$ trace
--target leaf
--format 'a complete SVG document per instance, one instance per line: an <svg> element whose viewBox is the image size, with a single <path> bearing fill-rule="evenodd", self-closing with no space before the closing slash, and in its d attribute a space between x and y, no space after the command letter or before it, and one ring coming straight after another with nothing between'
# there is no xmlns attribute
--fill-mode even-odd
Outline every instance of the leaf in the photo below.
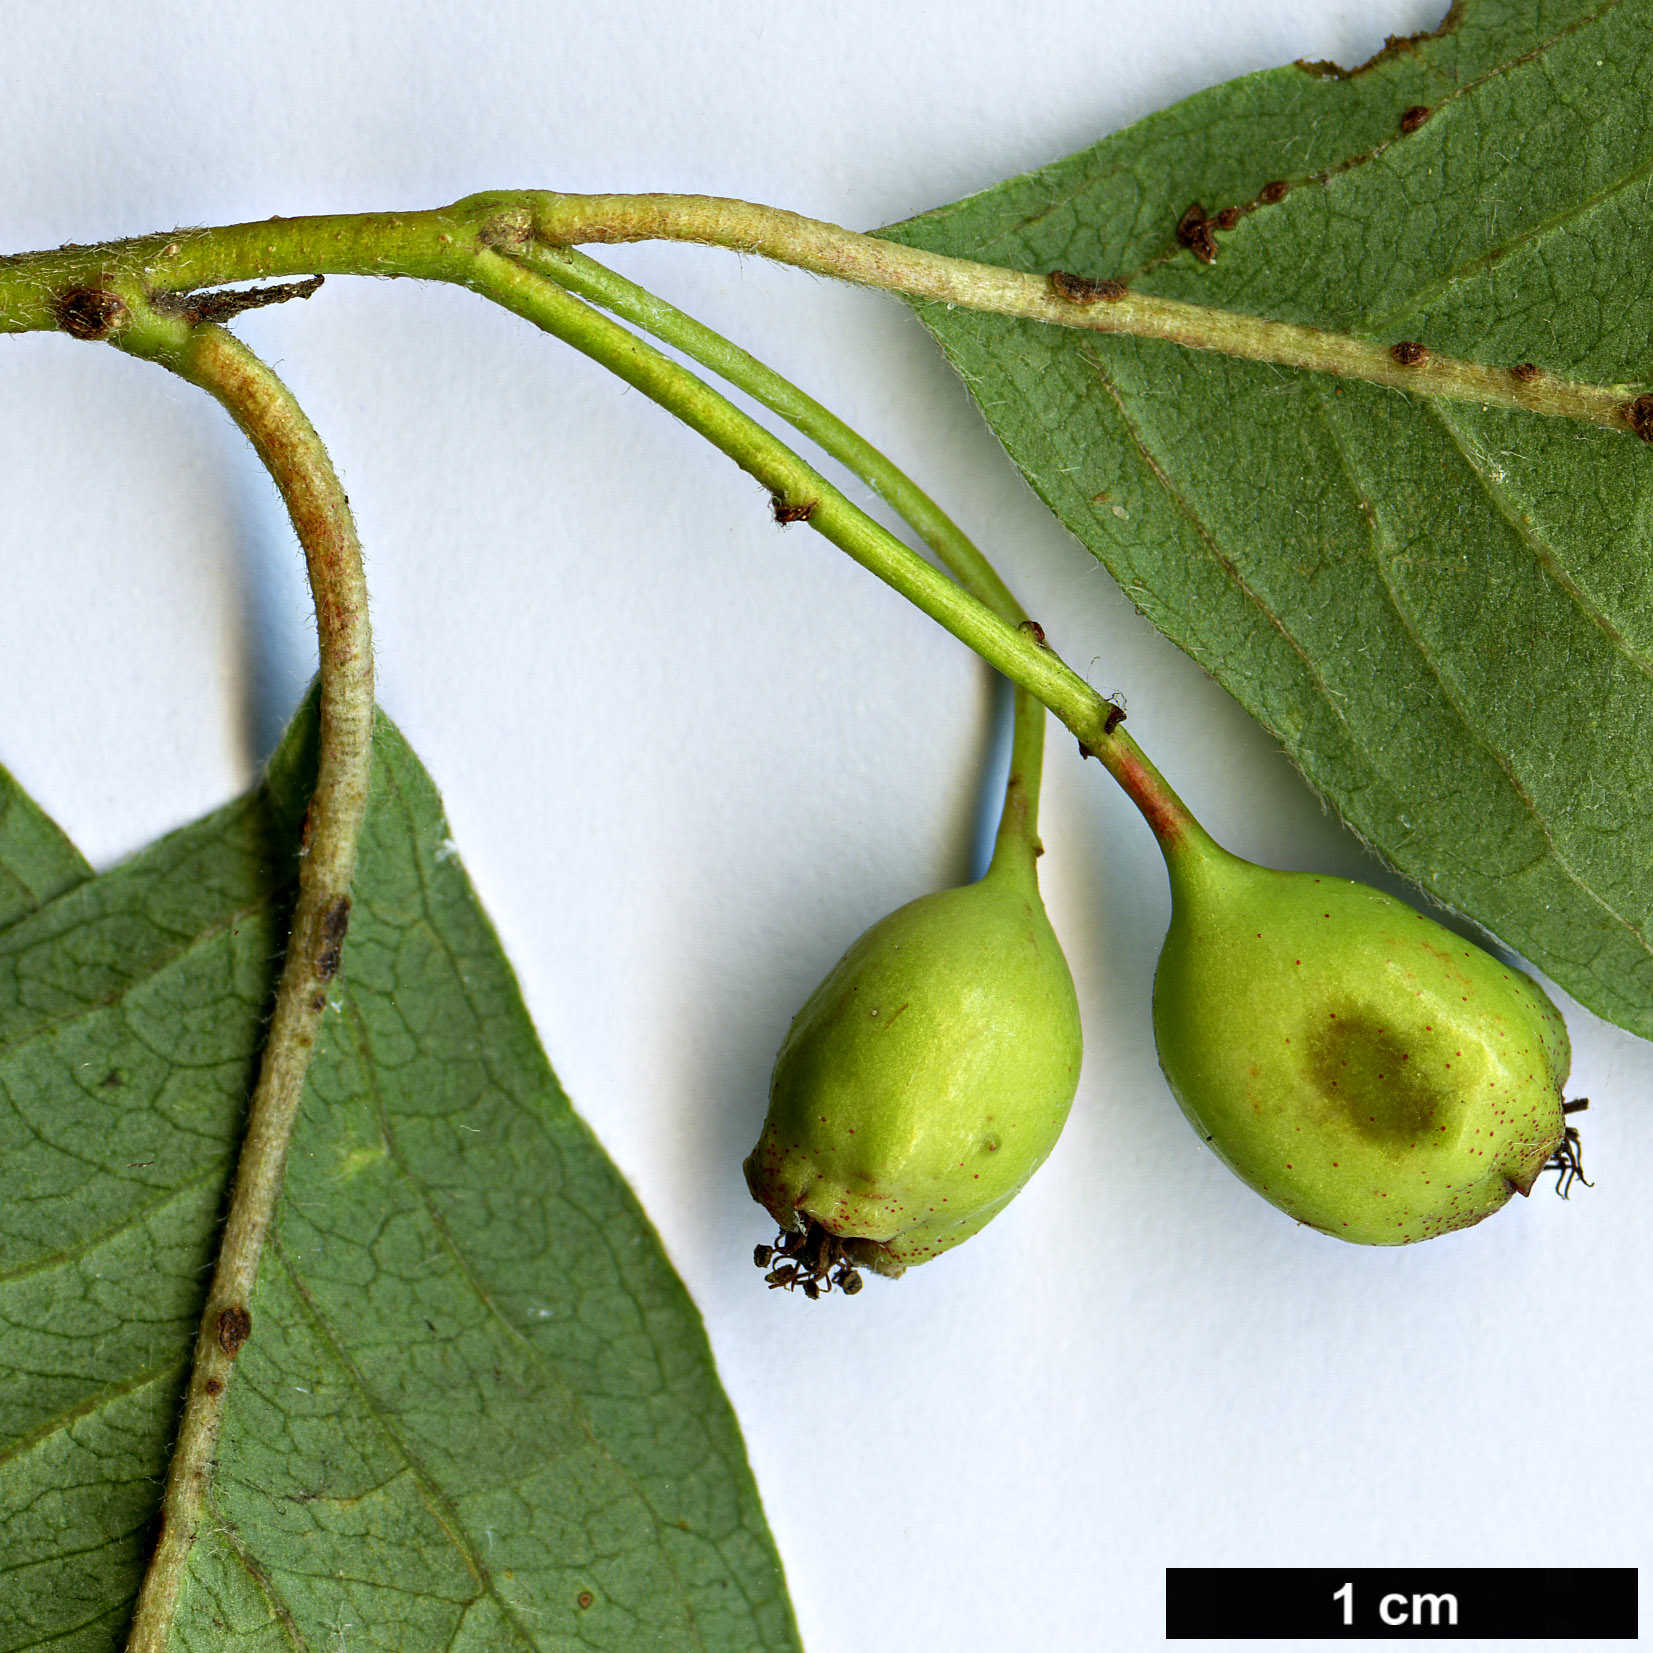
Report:
<svg viewBox="0 0 1653 1653"><path fill-rule="evenodd" d="M383 719L344 969L319 1042L219 1446L215 1483L171 1640L182 1648L794 1648L796 1632L735 1421L718 1385L700 1321L642 1212L555 1082L497 941L454 854L431 779ZM119 1648L145 1557L270 993L316 736L308 711L277 754L267 786L0 930L0 1483L0 1648ZM72 883L79 864L39 846L39 819L17 795L0 825L0 865L23 889Z"/></svg>
<svg viewBox="0 0 1653 1653"><path fill-rule="evenodd" d="M38 808L7 771L0 767L0 930L91 876L91 869L60 829Z"/></svg>
<svg viewBox="0 0 1653 1653"><path fill-rule="evenodd" d="M921 311L1027 480L1159 628L1197 659L1267 727L1352 827L1439 900L1476 918L1603 1017L1653 1036L1653 556L1653 456L1632 435L1124 338L929 306ZM1460 0L1437 33L1395 43L1355 73L1298 64L1215 87L1075 156L881 233L916 246L1027 270L1127 277L1134 290L1509 367L1522 362L1587 382L1644 381L1653 371L1646 286L1653 259L1653 128L1645 119L1653 67L1648 1ZM1212 231L1213 262L1178 244L1177 224L1191 204L1242 209L1233 229Z"/></svg>

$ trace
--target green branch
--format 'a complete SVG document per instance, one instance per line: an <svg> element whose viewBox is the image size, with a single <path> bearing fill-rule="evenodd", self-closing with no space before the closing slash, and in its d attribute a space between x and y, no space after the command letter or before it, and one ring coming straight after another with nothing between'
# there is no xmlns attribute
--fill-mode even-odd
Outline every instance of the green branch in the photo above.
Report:
<svg viewBox="0 0 1653 1653"><path fill-rule="evenodd" d="M886 500L960 585L999 616L1026 629L1033 629L1022 608L986 556L940 506L888 457L820 403L739 346L633 282L580 253L536 244L520 254L522 262L679 350L779 415ZM1045 728L1045 708L1027 689L1016 686L1009 771L995 851L1038 850L1037 827Z"/></svg>
<svg viewBox="0 0 1653 1653"><path fill-rule="evenodd" d="M129 312L119 342L131 353L157 362L214 395L249 438L279 487L306 558L318 619L321 694L319 772L305 820L298 898L186 1395L183 1416L163 1495L161 1532L145 1576L129 1636L129 1653L162 1653L209 1494L214 1454L236 1356L255 1329L249 1308L262 1249L270 1228L312 1050L349 924L349 891L368 794L374 707L371 641L360 547L344 492L317 434L282 382L233 336L214 325L197 326L183 316L146 309Z"/></svg>
<svg viewBox="0 0 1653 1653"><path fill-rule="evenodd" d="M517 260L575 241L616 242L662 237L727 246L913 297L967 305L1061 325L1137 333L1195 347L1363 376L1425 392L1520 406L1625 428L1653 427L1653 396L1625 403L1625 389L1569 385L1543 378L1510 389L1502 370L1436 358L1401 370L1383 348L1305 328L1134 295L1098 297L1098 284L1034 276L914 250L775 209L702 197L565 195L519 192L471 196L448 208L403 214L329 215L193 230L0 258L0 332L61 329L78 338L119 343L138 325L168 314L179 327L232 301L214 289L249 280L346 273L446 281L473 287L573 343L667 406L765 483L787 520L804 520L875 572L1056 714L1114 774L1159 831L1185 820L1187 814L1135 744L1116 729L1120 714L1032 636L955 585L857 509L771 434L685 371Z"/></svg>
<svg viewBox="0 0 1653 1653"><path fill-rule="evenodd" d="M1085 753L1099 758L1161 836L1194 829L1185 807L1138 746L1119 726L1122 715L1040 640L957 585L857 507L776 436L687 369L514 258L485 252L472 263L469 286L597 361L709 440L770 492L777 521L806 523L904 596L1050 710L1075 735Z"/></svg>
<svg viewBox="0 0 1653 1653"><path fill-rule="evenodd" d="M784 211L734 200L680 195L579 195L526 191L477 195L435 211L280 219L0 258L0 332L58 329L101 338L118 319L100 315L98 295L137 296L185 293L248 280L311 274L356 274L461 281L467 258L492 247L523 252L534 240L556 247L662 239L725 247L919 300L950 304L1061 326L1137 336L1255 361L1363 380L1414 394L1519 409L1653 437L1653 398L1626 384L1598 385L1560 379L1523 363L1488 364L1434 355L1416 341L1368 338L1132 292L1105 272L1031 274L922 251Z"/></svg>

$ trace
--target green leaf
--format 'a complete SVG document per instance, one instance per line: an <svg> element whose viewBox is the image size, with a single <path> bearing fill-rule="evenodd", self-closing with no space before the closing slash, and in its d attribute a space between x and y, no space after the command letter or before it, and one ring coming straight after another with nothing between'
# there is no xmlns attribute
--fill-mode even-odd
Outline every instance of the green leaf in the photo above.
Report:
<svg viewBox="0 0 1653 1653"><path fill-rule="evenodd" d="M58 827L32 801L6 769L0 768L0 929L10 925L91 876L91 869Z"/></svg>
<svg viewBox="0 0 1653 1653"><path fill-rule="evenodd" d="M1109 335L1043 326L930 305L921 311L1026 478L1159 628L1197 659L1269 729L1351 826L1436 898L1476 918L1603 1017L1653 1036L1653 556L1653 455L1631 435ZM1297 64L1216 87L1068 159L882 233L905 243L1025 270L1127 277L1133 290L1476 360L1614 384L1653 374L1646 281L1653 259L1652 7L1644 0L1461 0L1437 33L1396 43L1358 72ZM1178 223L1192 203L1243 209L1207 264L1177 242Z"/></svg>
<svg viewBox="0 0 1653 1653"><path fill-rule="evenodd" d="M209 1507L171 1639L182 1648L794 1648L796 1632L737 1426L718 1385L700 1321L642 1212L555 1082L496 939L455 856L432 782L395 731L381 720L349 942L309 1079L275 1228L252 1301L253 1333L237 1361ZM307 712L289 735L264 787L0 932L0 1648L119 1648L146 1553L275 970L313 758L315 719ZM0 836L0 867L40 869ZM60 853L56 884L76 871Z"/></svg>

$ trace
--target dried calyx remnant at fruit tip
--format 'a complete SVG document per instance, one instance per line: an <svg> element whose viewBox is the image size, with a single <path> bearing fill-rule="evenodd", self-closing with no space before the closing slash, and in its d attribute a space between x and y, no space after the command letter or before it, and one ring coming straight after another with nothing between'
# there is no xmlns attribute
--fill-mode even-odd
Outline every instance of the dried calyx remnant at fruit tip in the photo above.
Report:
<svg viewBox="0 0 1653 1653"><path fill-rule="evenodd" d="M1571 1054L1563 1020L1540 988L1519 971L1389 895L1349 880L1266 869L1226 853L1183 812L1173 831L1160 835L1171 876L1174 912L1154 983L1154 1023L1162 1067L1178 1102L1203 1139L1247 1183L1299 1222L1354 1242L1399 1245L1478 1223L1553 1167L1569 1186L1580 1174L1576 1132L1565 1124L1562 1095Z"/></svg>
<svg viewBox="0 0 1653 1653"><path fill-rule="evenodd" d="M834 1288L851 1294L860 1288L859 1267L893 1277L978 1233L1019 1191L1056 1144L1077 1085L1082 1050L1078 1006L1067 965L1040 901L1031 849L1011 847L980 882L918 899L888 916L856 941L797 1014L777 1057L763 1132L744 1168L750 1191L781 1227L779 1241L754 1253L771 1287L802 1290L812 1299Z"/></svg>

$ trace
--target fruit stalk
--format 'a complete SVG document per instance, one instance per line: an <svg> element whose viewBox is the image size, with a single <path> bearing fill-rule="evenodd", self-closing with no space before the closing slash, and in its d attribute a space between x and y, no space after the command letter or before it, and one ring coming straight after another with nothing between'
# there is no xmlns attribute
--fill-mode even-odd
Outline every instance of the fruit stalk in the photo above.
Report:
<svg viewBox="0 0 1653 1653"><path fill-rule="evenodd" d="M776 413L883 497L960 585L994 613L1043 642L1043 629L1034 626L991 562L944 510L886 455L819 402L750 353L652 293L578 251L533 243L513 255L524 265L680 351ZM1026 688L1015 686L1009 778L995 848L1018 836L1035 847L1045 728L1045 708Z"/></svg>

